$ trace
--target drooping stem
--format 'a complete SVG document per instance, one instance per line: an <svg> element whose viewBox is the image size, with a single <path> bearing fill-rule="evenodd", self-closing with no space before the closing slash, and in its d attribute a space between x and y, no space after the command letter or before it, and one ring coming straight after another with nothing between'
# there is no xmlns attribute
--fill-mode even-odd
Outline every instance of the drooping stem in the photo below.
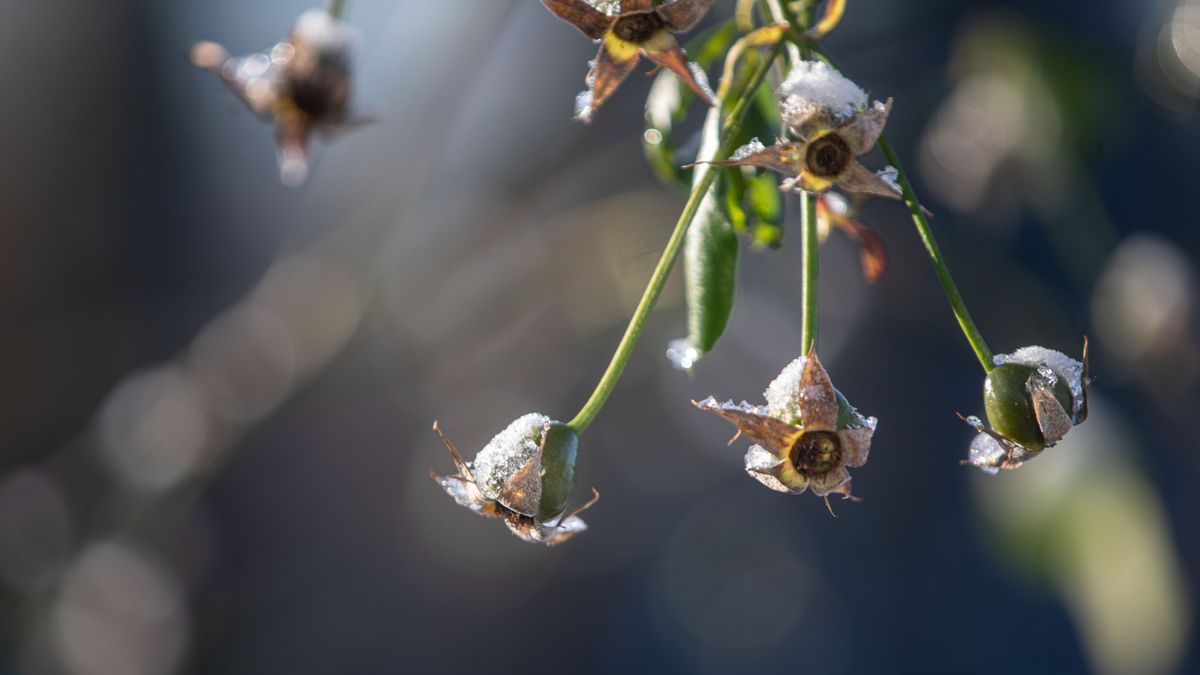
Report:
<svg viewBox="0 0 1200 675"><path fill-rule="evenodd" d="M347 1L345 0L329 0L327 11L330 16L339 20L343 17Z"/></svg>
<svg viewBox="0 0 1200 675"><path fill-rule="evenodd" d="M807 354L816 346L818 331L819 299L819 244L817 220L816 195L805 191L802 195L802 232L803 236L802 247L803 265L802 298L802 321L801 344L803 354Z"/></svg>
<svg viewBox="0 0 1200 675"><path fill-rule="evenodd" d="M886 138L881 136L878 145L891 166L896 169L898 181L903 193L903 199L910 213L918 233L926 249L937 276L961 330L969 343L985 372L990 372L994 367L993 354L975 323L961 295L946 263L940 248L907 176Z"/></svg>
<svg viewBox="0 0 1200 675"><path fill-rule="evenodd" d="M904 169L885 136L880 135L878 146L889 163L897 171L897 181L902 192L902 197L911 215L915 228L926 249L933 267L959 326L985 372L989 372L994 368L993 353L975 323L950 272L925 214ZM809 42L806 46L820 59L836 70L842 71L835 60L817 44Z"/></svg>
<svg viewBox="0 0 1200 675"><path fill-rule="evenodd" d="M803 235L802 252L803 259L802 306L802 324L801 341L802 353L806 354L815 349L818 335L819 299L819 244L817 214L817 195L804 190L801 197L802 209L802 231ZM809 3L803 10L798 20L798 28L805 31L811 26L816 8L816 3ZM811 50L801 46L801 56L805 59L811 59ZM796 18L786 14L788 9L784 8L784 16L796 24Z"/></svg>
<svg viewBox="0 0 1200 675"><path fill-rule="evenodd" d="M697 212L702 201L718 175L718 169L710 164L699 165L696 170L702 172L695 184L639 303L607 368L588 400L568 425L580 435L594 420L604 406L620 378L644 329L649 315L659 298L682 247L686 232ZM747 86L742 90L723 126L722 139L713 159L726 159L732 154L752 99L783 47L781 42L771 47L752 75Z"/></svg>

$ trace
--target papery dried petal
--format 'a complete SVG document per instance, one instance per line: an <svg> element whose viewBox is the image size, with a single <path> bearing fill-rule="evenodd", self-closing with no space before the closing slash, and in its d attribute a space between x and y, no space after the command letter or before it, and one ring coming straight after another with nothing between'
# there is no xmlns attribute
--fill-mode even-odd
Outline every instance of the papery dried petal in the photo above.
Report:
<svg viewBox="0 0 1200 675"><path fill-rule="evenodd" d="M773 145L759 148L752 148L750 152L736 159L714 161L710 163L720 166L752 166L766 169L790 176L798 176L803 169L806 149L806 144L802 142L784 142Z"/></svg>
<svg viewBox="0 0 1200 675"><path fill-rule="evenodd" d="M827 495L838 491L838 489L850 482L851 478L849 471L843 466L839 466L822 475L812 475L808 476L809 487L816 496L823 497Z"/></svg>
<svg viewBox="0 0 1200 675"><path fill-rule="evenodd" d="M585 121L589 121L599 107L608 100L624 80L633 70L639 61L636 51L631 56L627 56L621 59L616 58L610 48L609 41L605 41L600 50L588 76L589 96L587 109L579 112L578 119Z"/></svg>
<svg viewBox="0 0 1200 675"><path fill-rule="evenodd" d="M886 103L876 102L865 110L857 113L838 128L837 133L847 144L855 156L859 156L869 153L874 147L885 127L894 101L890 97Z"/></svg>
<svg viewBox="0 0 1200 675"><path fill-rule="evenodd" d="M846 191L888 198L895 200L902 200L901 194L888 182L856 161L851 161L844 174L836 180L837 187Z"/></svg>
<svg viewBox="0 0 1200 675"><path fill-rule="evenodd" d="M673 72L708 105L715 105L715 96L703 71L689 62L675 39L664 31L661 37L656 37L653 41L642 46L645 56L660 66L668 68Z"/></svg>
<svg viewBox="0 0 1200 675"><path fill-rule="evenodd" d="M599 40L605 35L618 18L603 13L584 0L542 0L542 4L559 18L573 25L589 38Z"/></svg>
<svg viewBox="0 0 1200 675"><path fill-rule="evenodd" d="M840 430L838 435L843 455L843 463L850 468L862 466L868 461L871 442L874 431L874 427L865 427L861 428Z"/></svg>
<svg viewBox="0 0 1200 675"><path fill-rule="evenodd" d="M694 27L702 19L716 0L675 0L658 6L656 11L670 30L677 32L687 31Z"/></svg>
<svg viewBox="0 0 1200 675"><path fill-rule="evenodd" d="M807 431L835 431L838 419L838 405L835 391L828 374L814 351L809 352L797 392L799 400L798 405L800 417L800 425Z"/></svg>
<svg viewBox="0 0 1200 675"><path fill-rule="evenodd" d="M720 403L711 397L702 401L692 403L699 409L719 415L734 425L739 433L764 446L769 451L779 457L786 457L798 438L802 435L803 430L774 418L768 415L765 409L744 403L736 405L731 401Z"/></svg>

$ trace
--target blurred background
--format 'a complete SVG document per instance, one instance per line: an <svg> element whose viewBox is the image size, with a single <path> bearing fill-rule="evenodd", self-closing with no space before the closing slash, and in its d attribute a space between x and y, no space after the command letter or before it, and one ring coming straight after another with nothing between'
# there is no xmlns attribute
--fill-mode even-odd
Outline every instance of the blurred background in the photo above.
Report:
<svg viewBox="0 0 1200 675"><path fill-rule="evenodd" d="M1078 356L1083 334L1092 337L1092 418L1023 470L991 478L959 465L973 434L953 413L982 413L980 370L959 334L903 207L872 202L861 215L887 240L892 268L877 285L863 282L854 244L834 235L823 251L821 355L842 392L880 423L869 464L853 476L862 504L836 503L836 521L817 498L773 494L745 476L725 424L688 404L706 395L753 399L799 349L800 258L794 229L782 252L744 252L732 328L689 380L667 364L665 343L685 332L680 284L674 279L609 406L581 441L580 486L601 490L586 534L555 550L530 546L452 503L427 476L452 465L429 426L435 418L469 456L523 412L572 417L603 370L685 198L655 181L638 147L648 80L634 76L588 127L569 119L594 46L533 0L351 0L347 20L363 32L354 105L377 122L321 146L309 184L293 191L279 185L271 132L185 57L193 40L214 39L243 54L270 47L309 4L290 0L8 0L0 11L0 398L0 673L107 675L453 672L1196 673L1200 554L1200 383L1197 290L1196 152L1200 151L1200 1L1190 0L852 2L828 48L874 97L897 99L888 133L910 170L977 321L997 353L1036 343ZM733 2L720 1L707 24L730 17Z"/></svg>

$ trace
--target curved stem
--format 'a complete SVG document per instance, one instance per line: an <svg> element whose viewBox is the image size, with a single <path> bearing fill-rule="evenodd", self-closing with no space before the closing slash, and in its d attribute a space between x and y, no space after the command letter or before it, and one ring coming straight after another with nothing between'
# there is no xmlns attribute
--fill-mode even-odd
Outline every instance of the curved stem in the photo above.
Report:
<svg viewBox="0 0 1200 675"><path fill-rule="evenodd" d="M990 372L994 367L993 354L975 323L960 293L945 261L935 237L907 176L886 138L881 136L878 144L889 164L896 169L905 204L908 208L918 233L925 247L957 322L985 372Z"/></svg>
<svg viewBox="0 0 1200 675"><path fill-rule="evenodd" d="M606 370L586 403L568 424L577 434L581 434L594 420L607 401L620 378L644 329L649 315L659 298L681 249L686 232L697 212L702 201L718 175L718 169L709 163L697 168L702 174L696 182L630 322ZM726 159L732 152L754 94L762 83L783 46L782 41L770 48L766 57L760 62L724 124L722 139L713 159Z"/></svg>
<svg viewBox="0 0 1200 675"><path fill-rule="evenodd" d="M909 211L918 234L924 245L936 274L961 330L986 374L994 368L993 353L975 323L950 272L925 214L904 170L886 137L881 135L878 141L878 146L891 166L895 168L903 200ZM820 59L836 70L842 71L835 60L818 44L809 42L806 46Z"/></svg>
<svg viewBox="0 0 1200 675"><path fill-rule="evenodd" d="M328 14L335 19L342 20L347 2L345 0L329 0L327 8Z"/></svg>

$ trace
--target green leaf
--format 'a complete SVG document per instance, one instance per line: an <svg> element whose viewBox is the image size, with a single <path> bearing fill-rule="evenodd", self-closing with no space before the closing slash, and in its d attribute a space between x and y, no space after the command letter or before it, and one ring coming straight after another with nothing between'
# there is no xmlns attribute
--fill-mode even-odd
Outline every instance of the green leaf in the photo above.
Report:
<svg viewBox="0 0 1200 675"><path fill-rule="evenodd" d="M702 354L711 351L723 333L733 308L735 294L738 247L737 236L722 204L718 180L706 194L687 234L684 251L685 292L688 311L689 343ZM713 108L706 117L699 158L710 159L720 143L721 109Z"/></svg>
<svg viewBox="0 0 1200 675"><path fill-rule="evenodd" d="M537 517L538 521L547 521L559 517L566 509L574 489L575 477L574 473L578 444L578 435L568 426L559 422L551 422L547 426L542 438L542 492Z"/></svg>

